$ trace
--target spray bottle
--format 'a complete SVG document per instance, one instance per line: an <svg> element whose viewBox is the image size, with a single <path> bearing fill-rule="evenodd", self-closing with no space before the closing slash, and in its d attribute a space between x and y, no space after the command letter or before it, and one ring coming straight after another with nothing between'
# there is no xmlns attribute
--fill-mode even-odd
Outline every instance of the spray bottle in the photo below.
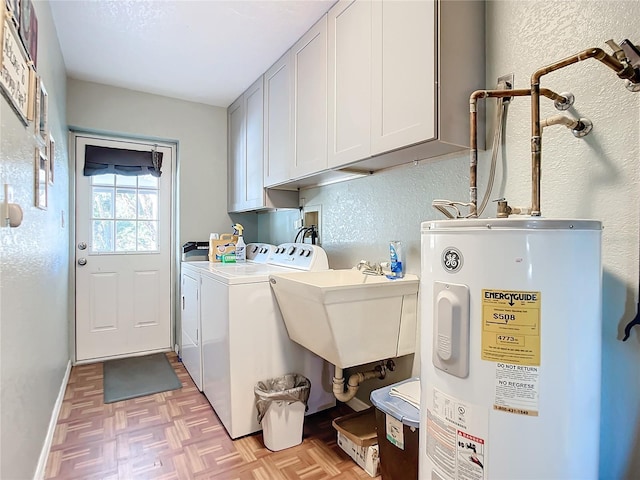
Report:
<svg viewBox="0 0 640 480"><path fill-rule="evenodd" d="M236 243L235 255L236 263L246 262L246 245L243 239L243 226L237 222L233 227L236 232L237 230L238 239Z"/></svg>

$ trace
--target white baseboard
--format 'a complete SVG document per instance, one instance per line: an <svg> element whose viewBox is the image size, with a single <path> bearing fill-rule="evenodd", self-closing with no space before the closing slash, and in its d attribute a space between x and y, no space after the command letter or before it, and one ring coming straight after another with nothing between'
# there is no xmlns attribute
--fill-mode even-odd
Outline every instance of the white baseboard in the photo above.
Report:
<svg viewBox="0 0 640 480"><path fill-rule="evenodd" d="M52 445L54 433L64 397L70 374L71 368L71 360L69 360L67 366L62 382L56 402L53 409L48 429L39 459L36 471L34 475L34 480L41 480L44 478L47 459Z"/></svg>
<svg viewBox="0 0 640 480"><path fill-rule="evenodd" d="M370 405L356 397L355 397L345 403L355 411L360 411L368 409L371 405Z"/></svg>

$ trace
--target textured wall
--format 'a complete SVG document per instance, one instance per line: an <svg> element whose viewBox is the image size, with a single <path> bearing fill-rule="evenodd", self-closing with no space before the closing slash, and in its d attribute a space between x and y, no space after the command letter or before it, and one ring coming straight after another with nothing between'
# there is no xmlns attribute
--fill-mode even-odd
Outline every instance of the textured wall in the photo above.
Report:
<svg viewBox="0 0 640 480"><path fill-rule="evenodd" d="M638 291L638 186L640 151L640 94L629 93L613 72L595 60L589 60L543 77L542 85L560 92L572 91L577 101L568 114L587 117L595 123L593 133L584 139L577 139L562 126L546 128L543 139L542 216L598 219L603 222L603 364L600 478L636 478L640 467L640 403L640 376L636 373L640 360L640 329L636 329L628 343L620 342L622 328L635 314ZM466 154L422 162L379 173L370 177L302 191L308 205L320 204L322 208L322 241L333 268L349 268L363 258L378 261L387 259L389 239L401 239L407 248L408 272L420 273L420 221L443 217L430 207L433 198L467 200L468 160ZM640 16L640 1L488 1L486 19L487 88L493 87L499 75L514 73L516 88L527 88L533 70L590 47L608 48L604 42L611 38L620 41L626 37L640 44L637 20ZM506 163L499 168L493 198L504 196L514 205L530 205L530 116L528 99L513 100L509 108L506 135ZM292 221L297 214L277 212L260 218L260 222L273 225L276 215L293 239ZM482 153L479 196L486 182L488 152ZM549 101L542 100L542 118L557 113ZM495 216L494 206L490 204L484 216ZM359 397L365 399L367 392L359 392ZM579 454L578 438L575 453Z"/></svg>
<svg viewBox="0 0 640 480"><path fill-rule="evenodd" d="M14 186L15 201L22 206L24 213L23 225L16 229L0 228L0 385L1 389L0 410L0 479L25 479L33 477L69 357L68 329L69 321L68 297L69 239L69 187L65 111L66 81L63 63L48 4L44 2L34 2L38 21L38 72L43 78L49 97L49 119L51 131L56 141L55 184L49 186L49 205L46 211L34 207L34 162L36 142L32 123L26 128L18 119L4 97L0 97L0 184L9 183Z"/></svg>
<svg viewBox="0 0 640 480"><path fill-rule="evenodd" d="M640 446L640 380L636 368L640 361L640 328L625 344L620 341L622 328L635 314L638 291L638 220L640 211L638 201L640 146L640 94L628 92L613 72L595 60L589 60L543 77L542 85L559 92L570 91L576 96L576 104L568 113L592 119L594 131L582 140L575 138L561 126L546 129L543 136L542 211L546 217L580 217L601 220L603 224L603 319L602 334L603 356L600 478L637 478L640 458L637 453ZM621 42L625 37L640 45L640 32L637 21L640 16L640 2L604 2L528 2L490 2L487 14L489 35L487 39L488 81L508 72L515 73L517 87L526 87L533 70L589 47L608 49L604 42L611 38ZM529 115L527 101L518 101L511 104L507 134L508 167L506 197L516 205L527 203L529 192ZM556 111L548 101L542 101L542 117L553 115Z"/></svg>

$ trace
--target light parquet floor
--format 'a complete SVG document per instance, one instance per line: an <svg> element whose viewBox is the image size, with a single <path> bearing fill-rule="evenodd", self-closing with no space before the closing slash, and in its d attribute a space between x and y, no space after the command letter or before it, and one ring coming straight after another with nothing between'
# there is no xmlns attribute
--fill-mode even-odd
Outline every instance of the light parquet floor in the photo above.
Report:
<svg viewBox="0 0 640 480"><path fill-rule="evenodd" d="M343 405L305 418L303 440L301 445L274 453L264 447L261 432L232 441L206 399L197 389L175 353L167 353L168 358L182 383L181 389L110 404L103 404L103 364L73 366L57 424L45 472L45 479L158 480L188 479L205 480L283 480L372 479L369 475L351 460L336 444L336 434L331 424L332 419L353 410Z"/></svg>

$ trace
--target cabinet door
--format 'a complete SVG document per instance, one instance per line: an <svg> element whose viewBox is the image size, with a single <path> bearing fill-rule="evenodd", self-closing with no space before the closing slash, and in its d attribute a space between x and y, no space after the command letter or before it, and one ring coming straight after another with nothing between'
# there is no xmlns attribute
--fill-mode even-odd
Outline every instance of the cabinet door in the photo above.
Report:
<svg viewBox="0 0 640 480"><path fill-rule="evenodd" d="M327 18L325 14L292 48L294 65L294 161L292 171L292 178L298 178L327 169Z"/></svg>
<svg viewBox="0 0 640 480"><path fill-rule="evenodd" d="M371 120L371 48L372 2L368 1L340 0L328 13L328 164L330 168L347 164L370 156Z"/></svg>
<svg viewBox="0 0 640 480"><path fill-rule="evenodd" d="M243 99L242 95L227 110L228 122L228 211L237 211L243 209L246 195L246 180L245 176L246 172L245 137L245 117Z"/></svg>
<svg viewBox="0 0 640 480"><path fill-rule="evenodd" d="M263 113L264 109L263 100L263 76L244 93L245 126L246 138L245 147L246 157L245 168L245 209L252 208L256 208L264 206L263 170Z"/></svg>
<svg viewBox="0 0 640 480"><path fill-rule="evenodd" d="M292 105L292 77L291 52L289 51L266 72L264 78L264 185L268 187L285 182L290 179L290 166L293 162Z"/></svg>
<svg viewBox="0 0 640 480"><path fill-rule="evenodd" d="M372 66L373 70L372 81L373 104L372 109L372 155L431 139L436 137L436 117L435 58L436 46L435 1L405 1L383 0L372 2L373 34Z"/></svg>
<svg viewBox="0 0 640 480"><path fill-rule="evenodd" d="M181 343L180 352L183 363L199 390L202 390L201 367L201 338L199 308L199 276L196 274L189 274L183 271L181 282Z"/></svg>

